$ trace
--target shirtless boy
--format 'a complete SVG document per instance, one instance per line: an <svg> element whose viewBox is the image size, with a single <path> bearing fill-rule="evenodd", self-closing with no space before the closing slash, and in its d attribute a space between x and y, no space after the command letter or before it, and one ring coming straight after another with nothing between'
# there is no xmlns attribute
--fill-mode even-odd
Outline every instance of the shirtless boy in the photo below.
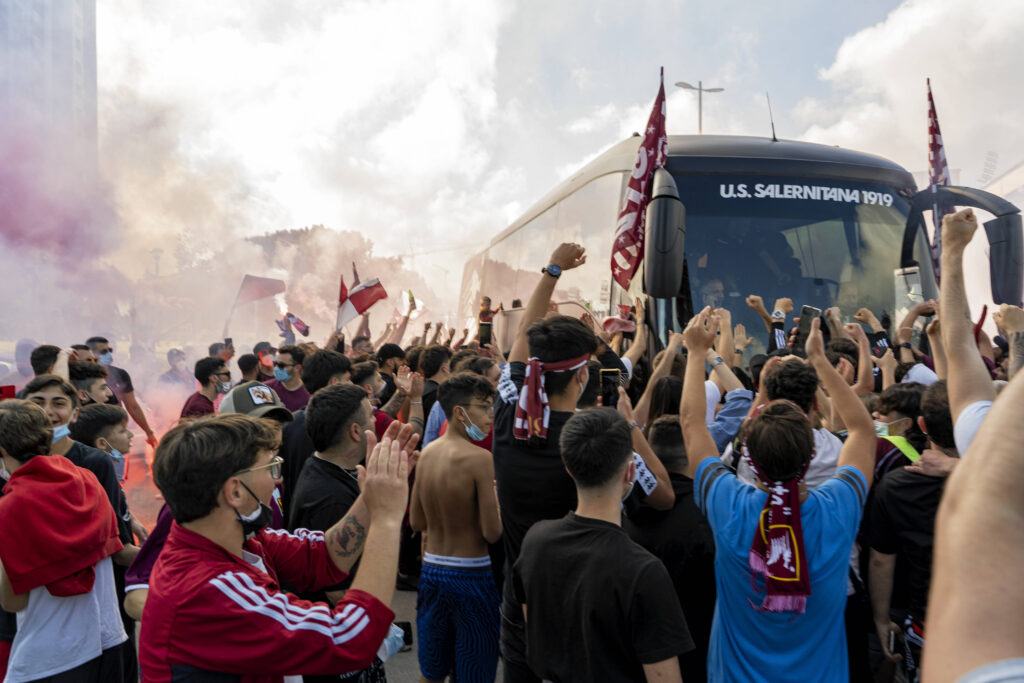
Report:
<svg viewBox="0 0 1024 683"><path fill-rule="evenodd" d="M458 681L494 681L499 653L500 599L490 567L487 544L498 541L502 530L494 484L494 471L491 453L471 443L488 433L493 419L493 387L484 377L471 373L458 373L440 386L438 399L449 422L446 433L431 443L421 454L411 499L410 524L414 530L423 531L426 539L417 608L421 681L441 681L451 674Z"/></svg>

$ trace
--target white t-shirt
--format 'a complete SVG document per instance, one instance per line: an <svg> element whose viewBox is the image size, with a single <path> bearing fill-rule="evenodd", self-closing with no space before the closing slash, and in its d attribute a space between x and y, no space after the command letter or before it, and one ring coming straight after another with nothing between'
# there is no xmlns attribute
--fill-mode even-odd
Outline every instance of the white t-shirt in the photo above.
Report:
<svg viewBox="0 0 1024 683"><path fill-rule="evenodd" d="M843 444L841 440L826 429L814 429L815 452L804 478L805 485L809 489L814 489L827 481L834 476L838 467L838 459ZM756 485L757 478L751 467L744 459L740 458L737 467L737 475L740 480L749 485ZM730 463L732 458L732 447L731 442L723 455L723 461Z"/></svg>
<svg viewBox="0 0 1024 683"><path fill-rule="evenodd" d="M722 398L722 394L716 383L711 380L705 380L705 387L706 411L706 425L709 427L714 423L717 410Z"/></svg>
<svg viewBox="0 0 1024 683"><path fill-rule="evenodd" d="M53 597L45 586L30 590L27 607L17 614L17 632L12 646L5 683L20 683L50 676L72 669L101 655L102 651L118 646L127 640L119 610L111 560L109 556L95 565L95 580L92 591L85 594L66 597Z"/></svg>
<svg viewBox="0 0 1024 683"><path fill-rule="evenodd" d="M979 430L992 405L992 401L977 401L967 406L956 419L954 425L954 434L955 444L959 454L964 458L970 444Z"/></svg>

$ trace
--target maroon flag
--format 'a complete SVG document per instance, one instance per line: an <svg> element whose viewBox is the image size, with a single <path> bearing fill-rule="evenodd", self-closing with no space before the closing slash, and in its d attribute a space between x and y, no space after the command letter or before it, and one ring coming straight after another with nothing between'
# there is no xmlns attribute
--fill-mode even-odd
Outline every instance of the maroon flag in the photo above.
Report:
<svg viewBox="0 0 1024 683"><path fill-rule="evenodd" d="M645 229L645 209L650 197L650 183L655 169L663 166L667 157L667 137L665 129L666 109L662 67L660 87L648 121L644 138L638 150L635 164L623 199L612 249L611 266L613 278L622 288L627 289L643 258Z"/></svg>
<svg viewBox="0 0 1024 683"><path fill-rule="evenodd" d="M287 289L284 281L276 279L245 275L242 283L238 292L234 306L241 306L263 298L270 297L282 293Z"/></svg>
<svg viewBox="0 0 1024 683"><path fill-rule="evenodd" d="M926 79L928 95L928 103L929 183L932 194L932 215L934 227L934 236L931 251L937 280L940 275L941 238L942 220L943 216L954 212L953 208L941 208L938 201L937 187L948 185L950 181L950 176L935 106L930 86L930 79Z"/></svg>

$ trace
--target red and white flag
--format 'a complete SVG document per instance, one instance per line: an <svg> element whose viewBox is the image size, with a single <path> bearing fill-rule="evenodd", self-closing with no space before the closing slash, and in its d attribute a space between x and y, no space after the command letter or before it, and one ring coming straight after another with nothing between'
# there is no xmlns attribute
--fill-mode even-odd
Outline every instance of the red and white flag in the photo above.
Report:
<svg viewBox="0 0 1024 683"><path fill-rule="evenodd" d="M611 266L613 279L626 290L638 269L644 253L645 221L645 209L650 198L651 182L655 169L663 166L667 157L667 137L665 128L666 106L662 67L661 74L661 84L648 121L644 138L638 150L635 164L623 199L612 249Z"/></svg>
<svg viewBox="0 0 1024 683"><path fill-rule="evenodd" d="M339 329L366 311L375 303L388 297L387 293L376 277L360 283L350 290L346 289L342 277L336 328Z"/></svg>
<svg viewBox="0 0 1024 683"><path fill-rule="evenodd" d="M934 236L931 250L936 277L940 277L941 237L942 216L955 212L953 208L940 208L937 195L937 187L950 184L950 176L935 106L930 86L930 79L926 79L928 95L928 103L929 183L932 194L932 213L934 228Z"/></svg>

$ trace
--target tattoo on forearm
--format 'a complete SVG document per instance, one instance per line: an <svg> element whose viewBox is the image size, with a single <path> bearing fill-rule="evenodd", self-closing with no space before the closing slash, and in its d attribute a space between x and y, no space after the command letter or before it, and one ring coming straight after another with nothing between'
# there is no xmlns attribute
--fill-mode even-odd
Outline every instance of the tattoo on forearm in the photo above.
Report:
<svg viewBox="0 0 1024 683"><path fill-rule="evenodd" d="M336 527L331 535L331 541L337 547L334 551L337 556L345 558L350 557L360 552L366 537L366 530L356 517L348 516L342 522L340 528Z"/></svg>
<svg viewBox="0 0 1024 683"><path fill-rule="evenodd" d="M1008 342L1009 344L1009 361L1007 375L1011 380L1017 372L1024 364L1024 332L1018 331L1010 333Z"/></svg>

